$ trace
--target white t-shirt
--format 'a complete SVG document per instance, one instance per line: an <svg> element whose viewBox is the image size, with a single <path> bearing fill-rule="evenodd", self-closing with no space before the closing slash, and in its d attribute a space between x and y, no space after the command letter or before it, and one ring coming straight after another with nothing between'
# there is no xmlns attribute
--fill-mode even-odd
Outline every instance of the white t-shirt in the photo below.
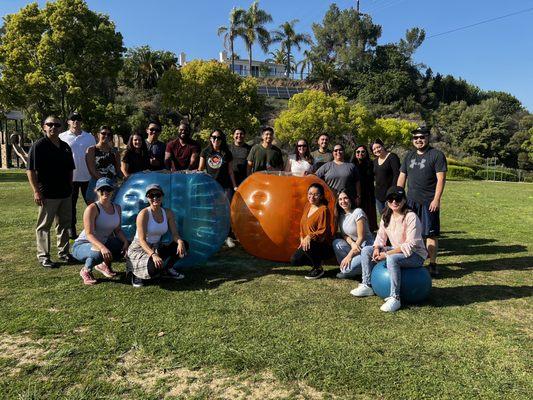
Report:
<svg viewBox="0 0 533 400"><path fill-rule="evenodd" d="M73 182L85 182L90 180L91 178L86 162L86 152L88 148L95 145L96 141L93 135L87 132L83 131L78 135L74 134L69 130L60 134L59 138L71 147L75 165L75 169L73 172Z"/></svg>
<svg viewBox="0 0 533 400"><path fill-rule="evenodd" d="M339 226L342 234L348 236L353 240L356 241L358 237L357 232L357 228L356 223L359 219L363 218L364 226L364 234L363 245L372 245L374 240L373 236L369 228L367 217L363 210L361 208L357 208L350 213L340 215L339 220Z"/></svg>
<svg viewBox="0 0 533 400"><path fill-rule="evenodd" d="M290 172L298 176L304 176L304 175L312 173L313 169L313 166L308 161L301 159L297 161L296 160L296 155L292 154L291 156L290 154L288 161L290 164Z"/></svg>

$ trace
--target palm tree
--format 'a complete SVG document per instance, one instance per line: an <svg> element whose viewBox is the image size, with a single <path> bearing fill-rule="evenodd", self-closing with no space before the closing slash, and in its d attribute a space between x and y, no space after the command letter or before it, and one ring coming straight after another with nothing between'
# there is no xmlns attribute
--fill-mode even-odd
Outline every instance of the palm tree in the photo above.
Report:
<svg viewBox="0 0 533 400"><path fill-rule="evenodd" d="M313 43L309 34L296 33L294 29L294 25L299 21L295 19L284 23L278 27L281 29L273 31L274 36L273 37L272 42L279 42L282 44L282 48L285 50L288 56L286 64L286 76L289 77L291 69L290 61L291 51L293 47L299 50L301 49L301 44L305 44L309 45Z"/></svg>
<svg viewBox="0 0 533 400"><path fill-rule="evenodd" d="M307 76L309 76L312 68L312 65L311 52L307 50L306 49L303 53L303 59L296 64L296 69L299 65L300 67L300 77L302 81L303 79L303 75L305 70L307 70Z"/></svg>
<svg viewBox="0 0 533 400"><path fill-rule="evenodd" d="M260 9L258 0L255 0L245 13L240 27L244 30L238 33L239 36L243 38L247 49L249 60L248 59L250 75L252 72L252 47L255 43L257 41L265 53L268 51L268 47L270 43L270 33L263 25L272 21L272 16L265 11Z"/></svg>
<svg viewBox="0 0 533 400"><path fill-rule="evenodd" d="M148 46L141 46L141 47L129 49L125 56L124 69L124 73L127 80L131 81L134 87L144 89L151 89L157 86L157 83L165 71L176 67L177 59L174 53L166 51L153 50Z"/></svg>
<svg viewBox="0 0 533 400"><path fill-rule="evenodd" d="M235 69L235 61L234 42L235 38L243 35L242 21L245 11L241 8L234 7L230 13L229 22L228 26L220 26L217 31L218 36L224 35L224 47L230 51L231 57L231 69L233 73Z"/></svg>
<svg viewBox="0 0 533 400"><path fill-rule="evenodd" d="M273 58L266 59L265 62L275 63L276 64L285 65L287 62L287 54L284 49L277 49L273 52L269 52L269 55L273 56L271 57ZM293 70L294 68L294 58L292 54L290 57L290 61L292 68Z"/></svg>

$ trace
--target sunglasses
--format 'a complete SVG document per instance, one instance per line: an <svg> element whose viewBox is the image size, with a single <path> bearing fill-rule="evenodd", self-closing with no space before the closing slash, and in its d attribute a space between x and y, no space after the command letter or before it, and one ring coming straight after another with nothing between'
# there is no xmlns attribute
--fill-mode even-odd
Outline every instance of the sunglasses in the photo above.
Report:
<svg viewBox="0 0 533 400"><path fill-rule="evenodd" d="M160 193L151 193L146 196L150 199L158 199L162 198L163 195Z"/></svg>
<svg viewBox="0 0 533 400"><path fill-rule="evenodd" d="M415 140L425 140L426 138L426 136L424 135L415 135L417 136L413 136L412 139Z"/></svg>
<svg viewBox="0 0 533 400"><path fill-rule="evenodd" d="M103 187L99 189L97 189L101 192L110 193L114 191L114 189L110 187Z"/></svg>
<svg viewBox="0 0 533 400"><path fill-rule="evenodd" d="M104 132L99 132L100 135L105 137L112 136L111 132L102 131Z"/></svg>
<svg viewBox="0 0 533 400"><path fill-rule="evenodd" d="M358 150L357 149L356 154L366 154L366 151L364 150Z"/></svg>
<svg viewBox="0 0 533 400"><path fill-rule="evenodd" d="M61 127L61 123L56 123L48 122L43 125L45 125L49 127L54 127L58 128Z"/></svg>
<svg viewBox="0 0 533 400"><path fill-rule="evenodd" d="M217 140L215 141L222 140L222 137L220 136L211 136L211 140Z"/></svg>
<svg viewBox="0 0 533 400"><path fill-rule="evenodd" d="M82 120L82 119L78 117L74 117L69 120L73 122L76 121L81 122Z"/></svg>
<svg viewBox="0 0 533 400"><path fill-rule="evenodd" d="M149 132L161 132L161 129L157 128L149 128L149 130L148 128Z"/></svg>
<svg viewBox="0 0 533 400"><path fill-rule="evenodd" d="M345 150L341 149L334 149L333 152L342 152Z"/></svg>
<svg viewBox="0 0 533 400"><path fill-rule="evenodd" d="M387 202L391 203L394 202L399 203L403 201L404 199L404 197L400 197L394 196L396 197L391 197L387 199Z"/></svg>
<svg viewBox="0 0 533 400"><path fill-rule="evenodd" d="M298 144L297 147L299 148L303 148L308 147L307 144Z"/></svg>

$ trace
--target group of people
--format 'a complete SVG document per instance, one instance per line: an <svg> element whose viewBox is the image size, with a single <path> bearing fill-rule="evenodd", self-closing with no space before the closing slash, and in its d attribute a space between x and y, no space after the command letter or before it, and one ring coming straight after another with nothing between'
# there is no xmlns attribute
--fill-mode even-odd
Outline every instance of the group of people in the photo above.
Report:
<svg viewBox="0 0 533 400"><path fill-rule="evenodd" d="M324 187L317 183L308 189L308 202L301 219L300 246L291 260L294 265L309 265L313 267L306 278L315 279L323 276L322 263L334 252L340 265L339 278L349 278L362 273L364 282L351 294L366 295L372 291L368 281L371 260L386 258L391 269L422 263L429 254L431 275L438 275L436 262L440 201L445 184L446 160L443 153L429 146L429 132L425 127L412 131L414 150L409 152L401 164L397 154L388 151L378 138L369 148L375 156L372 162L366 145L357 146L352 161L346 161L343 144L336 144L329 151L329 135L323 134L317 139L318 149L312 152L305 138L296 142L293 154L284 162L281 150L273 144L274 132L269 126L262 129L261 143L251 146L246 143L244 129L235 129L231 144L221 130L213 130L204 149L191 138L189 126L183 123L178 127L178 137L166 144L160 141L161 123L151 120L146 129L146 139L139 133L131 134L122 158L113 145L111 127L102 125L95 140L93 135L82 130L82 116L75 112L68 116L68 130L60 134L61 122L56 116L49 116L43 122L44 136L35 142L29 152L27 173L39 211L36 233L38 259L42 266L52 268L58 265L50 259L50 229L55 219L58 236L58 252L61 260L68 263L79 261L86 263L80 273L84 284L95 284L94 269L107 277L115 276L110 263L125 254L133 286L142 286L144 280L163 275L178 280L184 276L172 267L176 259L187 256L188 244L180 238L172 211L162 209L163 190L158 185L151 185L146 192L149 206L138 214L136 237L130 245L120 228L120 207L111 201L119 179L144 170L194 170L205 171L221 184L229 200L247 175L260 171L286 171L296 175L317 174L337 196L337 215L330 215L325 203ZM76 235L76 205L80 190L88 206L84 212L82 233ZM161 239L169 231L173 239L172 245L161 245ZM338 232L330 231L332 217L337 219ZM69 251L69 238L75 239L71 255ZM233 239L229 237L226 242L230 247L234 246ZM397 300L396 292L391 289L391 298ZM378 230L377 213L382 217ZM402 189L407 184L407 195ZM397 307L389 304L388 309Z"/></svg>

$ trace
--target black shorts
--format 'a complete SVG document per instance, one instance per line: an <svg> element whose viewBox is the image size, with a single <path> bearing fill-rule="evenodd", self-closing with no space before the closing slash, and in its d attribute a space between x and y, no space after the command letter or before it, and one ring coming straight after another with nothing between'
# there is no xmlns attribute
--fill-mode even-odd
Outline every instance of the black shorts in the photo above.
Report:
<svg viewBox="0 0 533 400"><path fill-rule="evenodd" d="M429 208L431 202L424 203L420 203L409 200L407 202L409 208L416 213L420 220L422 225L422 236L425 238L430 237L436 237L440 235L440 210L433 212L430 211Z"/></svg>

